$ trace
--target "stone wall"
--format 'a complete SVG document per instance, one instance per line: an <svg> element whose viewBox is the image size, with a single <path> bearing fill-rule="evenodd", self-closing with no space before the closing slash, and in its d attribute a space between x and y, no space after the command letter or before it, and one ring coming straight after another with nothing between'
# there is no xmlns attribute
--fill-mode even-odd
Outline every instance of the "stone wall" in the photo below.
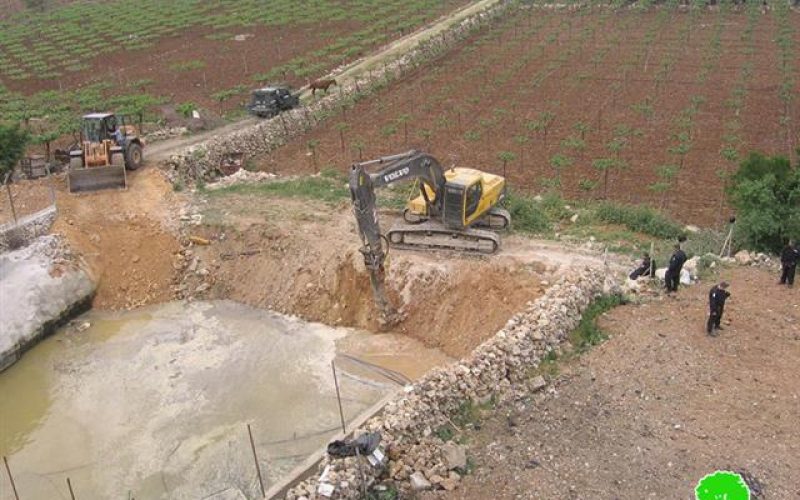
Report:
<svg viewBox="0 0 800 500"><path fill-rule="evenodd" d="M48 233L57 216L57 210L55 204L50 206L35 213L22 217L15 223L11 222L0 226L0 253L18 248L26 245L38 237Z"/></svg>
<svg viewBox="0 0 800 500"><path fill-rule="evenodd" d="M400 78L420 65L436 57L485 25L502 16L511 5L508 1L502 1L486 9L480 11L416 46L398 58L388 61L353 79L339 82L340 86L329 95L267 120L261 120L253 125L194 145L171 157L167 162L169 176L175 181L179 179L193 181L198 179L211 180L216 176L216 169L224 155L233 152L243 152L247 157L262 156L282 145L292 138L310 129L339 110L341 106L353 103L384 87L390 82Z"/></svg>
<svg viewBox="0 0 800 500"><path fill-rule="evenodd" d="M464 449L443 441L437 435L436 430L451 423L454 416L467 402L504 401L522 396L542 386L541 377L530 377L530 370L537 366L547 353L558 348L580 321L583 311L596 296L617 286L604 278L608 274L598 269L584 268L564 277L524 311L513 316L496 335L479 346L467 358L447 367L433 370L418 382L407 388L402 397L387 404L382 414L371 419L356 434L365 431L380 431L383 437L381 445L387 450L388 460L385 470L361 467L369 484L379 476L397 481L401 489L424 488L455 489L465 464ZM359 498L363 483L356 459L330 460L327 456L319 465L320 472L328 466L327 482L335 487L333 498ZM313 477L291 489L285 497L290 500L323 498L317 494L318 478Z"/></svg>

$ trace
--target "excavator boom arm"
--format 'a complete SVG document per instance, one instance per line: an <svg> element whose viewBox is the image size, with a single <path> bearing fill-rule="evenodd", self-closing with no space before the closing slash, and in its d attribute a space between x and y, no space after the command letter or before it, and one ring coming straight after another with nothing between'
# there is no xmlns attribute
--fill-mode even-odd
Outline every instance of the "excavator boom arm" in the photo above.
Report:
<svg viewBox="0 0 800 500"><path fill-rule="evenodd" d="M380 228L375 192L375 188L407 180L418 179L422 181L420 188L433 213L440 211L442 200L441 195L446 181L443 170L436 159L425 153L413 150L405 153L354 164L351 169L349 183L354 213L363 245L360 250L364 258L365 266L370 273L371 282L376 302L386 323L397 321L397 313L386 298L384 287L384 263L386 256L383 239ZM424 185L428 185L434 194L433 200L429 200ZM373 172L368 171L377 165L382 167Z"/></svg>

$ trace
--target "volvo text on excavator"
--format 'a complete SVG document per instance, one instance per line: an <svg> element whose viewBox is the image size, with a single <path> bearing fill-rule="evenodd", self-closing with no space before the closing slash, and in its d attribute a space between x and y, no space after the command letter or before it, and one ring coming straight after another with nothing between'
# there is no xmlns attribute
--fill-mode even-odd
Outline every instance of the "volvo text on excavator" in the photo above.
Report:
<svg viewBox="0 0 800 500"><path fill-rule="evenodd" d="M363 245L360 250L364 257L365 265L369 271L375 299L385 322L397 322L397 313L386 298L383 284L384 280L385 240L392 248L419 249L442 249L491 254L499 249L501 237L494 231L507 228L510 223L510 214L498 206L505 196L505 178L470 168L452 168L445 171L434 157L424 152L413 150L405 153L354 164L350 172L349 185L353 207ZM379 226L375 189L393 183L410 180L418 182L419 195L408 201L403 214L405 222L392 227L383 235Z"/></svg>

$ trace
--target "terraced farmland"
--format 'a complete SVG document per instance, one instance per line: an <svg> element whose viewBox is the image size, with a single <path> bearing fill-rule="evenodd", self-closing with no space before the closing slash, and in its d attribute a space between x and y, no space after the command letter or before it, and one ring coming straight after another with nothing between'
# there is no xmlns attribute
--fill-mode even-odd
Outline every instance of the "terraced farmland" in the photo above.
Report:
<svg viewBox="0 0 800 500"><path fill-rule="evenodd" d="M317 77L468 2L464 0L387 0L295 1L219 0L209 2L182 0L166 3L156 0L129 2L115 0L110 2L72 2L41 13L23 10L0 22L0 115L7 120L25 120L37 116L64 115L105 107L152 111L159 102L197 106L220 113L238 108L250 88L264 82L280 80L299 85Z"/></svg>
<svg viewBox="0 0 800 500"><path fill-rule="evenodd" d="M800 16L777 1L763 14L760 5L740 7L728 2L716 7L638 4L626 8L589 7L560 9L543 6L517 9L514 14L408 77L365 100L347 102L320 127L261 161L263 168L287 172L333 166L343 170L358 157L366 159L415 147L430 150L447 165L472 166L508 175L513 189L537 192L552 190L571 198L604 198L659 207L688 222L718 224L728 217L723 192L726 177L749 151L756 150L792 156L798 144L800 110L797 105Z"/></svg>

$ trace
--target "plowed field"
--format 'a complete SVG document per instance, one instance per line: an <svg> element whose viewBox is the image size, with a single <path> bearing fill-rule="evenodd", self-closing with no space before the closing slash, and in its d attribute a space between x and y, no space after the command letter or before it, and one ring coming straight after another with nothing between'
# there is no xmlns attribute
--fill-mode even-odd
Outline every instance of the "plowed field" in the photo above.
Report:
<svg viewBox="0 0 800 500"><path fill-rule="evenodd" d="M399 152L412 147L430 150L446 167L454 164L507 174L514 189L535 192L554 188L569 197L609 198L617 201L655 205L690 223L715 224L727 216L723 195L724 178L750 150L789 155L798 144L798 132L800 79L795 78L800 15L777 6L763 14L759 6L736 10L729 5L719 9L631 8L626 10L523 8L397 83L353 105L262 161L262 167L285 173L308 171L329 166L344 170L354 160Z"/></svg>

